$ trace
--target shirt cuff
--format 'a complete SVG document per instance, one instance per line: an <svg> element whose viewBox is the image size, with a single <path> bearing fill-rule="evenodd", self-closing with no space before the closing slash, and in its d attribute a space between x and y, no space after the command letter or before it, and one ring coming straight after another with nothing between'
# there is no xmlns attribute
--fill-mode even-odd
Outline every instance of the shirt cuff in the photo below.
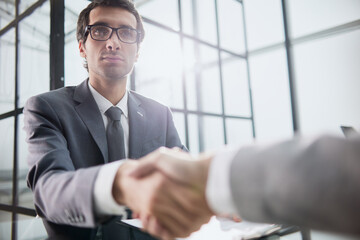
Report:
<svg viewBox="0 0 360 240"><path fill-rule="evenodd" d="M95 181L94 192L93 191L94 196L95 210L97 216L116 215L122 215L124 220L127 218L126 207L123 205L119 205L115 200L112 194L112 188L114 180L116 174L118 169L123 162L124 164L124 160L118 161L113 162L103 165L100 169L97 177Z"/></svg>
<svg viewBox="0 0 360 240"><path fill-rule="evenodd" d="M230 174L231 164L238 150L234 148L225 147L217 152L215 156L212 160L210 166L207 183L206 190L206 198L209 205L212 210L217 214L236 214L237 210L234 203L230 183Z"/></svg>

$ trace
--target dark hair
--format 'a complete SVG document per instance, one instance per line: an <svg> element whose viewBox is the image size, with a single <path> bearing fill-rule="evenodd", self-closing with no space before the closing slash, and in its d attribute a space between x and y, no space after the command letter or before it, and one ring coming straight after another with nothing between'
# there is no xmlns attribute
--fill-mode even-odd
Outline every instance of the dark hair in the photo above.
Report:
<svg viewBox="0 0 360 240"><path fill-rule="evenodd" d="M99 6L106 6L123 8L131 13L135 16L137 23L136 29L137 29L140 34L137 45L138 44L139 44L143 41L145 32L143 26L141 17L135 7L133 2L130 0L94 0L93 2L88 5L85 9L83 9L79 16L77 24L77 41L83 40L85 42L88 36L84 34L86 26L89 25L89 17L91 10Z"/></svg>

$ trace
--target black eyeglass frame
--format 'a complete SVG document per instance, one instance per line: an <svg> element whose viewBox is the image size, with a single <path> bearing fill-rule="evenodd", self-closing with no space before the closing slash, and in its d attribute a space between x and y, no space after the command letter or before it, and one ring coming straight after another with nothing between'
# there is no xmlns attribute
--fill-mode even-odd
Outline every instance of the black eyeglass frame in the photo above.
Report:
<svg viewBox="0 0 360 240"><path fill-rule="evenodd" d="M141 36L141 32L136 29L130 27L124 26L122 26L118 28L114 28L107 25L101 24L96 24L92 25L87 25L85 28L84 34L85 42L87 37L89 34L91 38L96 41L106 41L111 38L114 32L115 32L117 36L120 41L129 44L138 43ZM91 29L92 27L96 27L94 26L101 26L109 28L112 30L108 38L103 40L100 40L96 39L92 36ZM137 33L136 40L133 42L129 42L122 40L118 33L119 28L120 29L128 29L136 32Z"/></svg>

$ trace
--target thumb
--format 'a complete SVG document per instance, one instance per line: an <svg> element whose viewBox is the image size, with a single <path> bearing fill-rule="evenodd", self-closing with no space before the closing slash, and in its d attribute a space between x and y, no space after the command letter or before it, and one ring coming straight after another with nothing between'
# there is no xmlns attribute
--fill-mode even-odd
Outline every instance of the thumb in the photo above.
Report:
<svg viewBox="0 0 360 240"><path fill-rule="evenodd" d="M153 162L140 162L138 166L133 169L129 174L129 176L140 179L141 178L145 177L153 173L156 169L155 163Z"/></svg>

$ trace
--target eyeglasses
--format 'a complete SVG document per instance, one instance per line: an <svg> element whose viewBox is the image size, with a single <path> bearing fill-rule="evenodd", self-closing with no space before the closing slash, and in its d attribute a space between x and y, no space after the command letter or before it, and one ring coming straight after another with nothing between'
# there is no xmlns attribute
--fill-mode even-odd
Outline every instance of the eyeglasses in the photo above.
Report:
<svg viewBox="0 0 360 240"><path fill-rule="evenodd" d="M135 29L129 27L123 26L118 28L114 28L104 25L88 25L87 27L86 25L84 36L86 37L87 33L89 32L92 39L98 41L105 41L111 38L114 31L120 41L130 44L138 42L141 33Z"/></svg>

